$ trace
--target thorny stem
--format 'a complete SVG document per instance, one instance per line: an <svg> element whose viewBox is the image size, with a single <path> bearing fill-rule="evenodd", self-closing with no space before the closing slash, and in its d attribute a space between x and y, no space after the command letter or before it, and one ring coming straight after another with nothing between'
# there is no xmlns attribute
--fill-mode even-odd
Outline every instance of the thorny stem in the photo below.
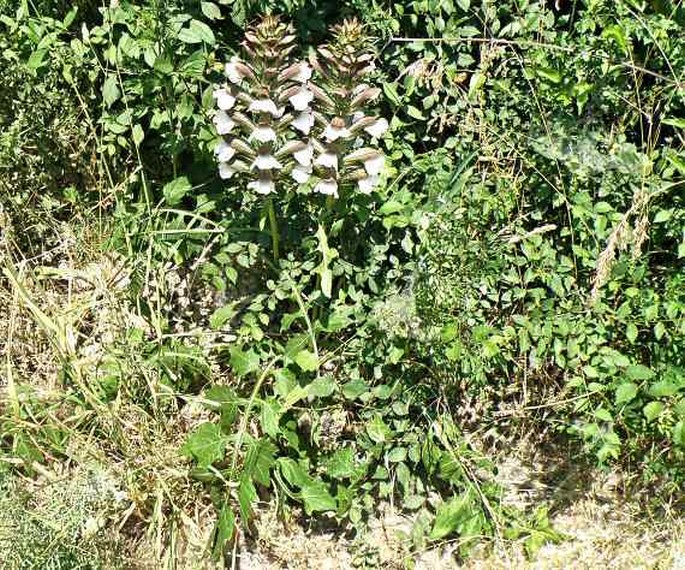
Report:
<svg viewBox="0 0 685 570"><path fill-rule="evenodd" d="M272 250L275 262L278 262L279 258L279 241L280 241L278 225L274 206L272 198L269 198L266 205L267 213L269 220L270 229L272 241Z"/></svg>

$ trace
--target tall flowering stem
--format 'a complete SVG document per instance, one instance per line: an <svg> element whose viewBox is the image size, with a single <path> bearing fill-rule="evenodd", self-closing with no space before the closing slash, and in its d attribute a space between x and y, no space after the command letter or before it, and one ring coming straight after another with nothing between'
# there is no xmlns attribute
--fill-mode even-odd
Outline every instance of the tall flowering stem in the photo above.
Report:
<svg viewBox="0 0 685 570"><path fill-rule="evenodd" d="M356 185L359 191L366 194L371 193L378 183L385 164L384 154L374 146L377 140L388 128L388 121L373 113L373 103L379 96L380 90L365 83L364 79L374 68L373 62L374 56L361 24L355 19L350 19L333 28L333 41L319 48L311 61L318 83L309 86L315 97L315 117L317 128L312 143L317 156L314 160L315 174L319 179L313 190L337 197L342 185Z"/></svg>
<svg viewBox="0 0 685 570"><path fill-rule="evenodd" d="M220 177L224 179L246 180L246 188L255 194L267 196L275 193L280 175L284 172L292 172L306 162L306 144L293 139L293 123L303 111L308 108L313 96L304 85L311 76L311 67L304 61L291 61L295 37L291 26L281 23L276 17L266 16L257 24L249 28L242 43L242 57L235 56L225 66L226 81L215 90L216 109L213 120L220 139L215 148ZM268 216L272 235L272 242L277 249L280 240L273 202L269 200L265 209ZM279 252L274 251L276 259Z"/></svg>

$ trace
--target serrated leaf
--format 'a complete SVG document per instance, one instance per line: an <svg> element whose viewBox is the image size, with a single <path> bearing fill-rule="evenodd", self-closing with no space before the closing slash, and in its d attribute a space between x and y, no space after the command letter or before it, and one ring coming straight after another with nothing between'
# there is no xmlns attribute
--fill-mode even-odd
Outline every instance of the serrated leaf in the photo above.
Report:
<svg viewBox="0 0 685 570"><path fill-rule="evenodd" d="M223 459L225 453L226 439L222 433L218 425L206 422L200 425L188 437L185 443L181 449L181 452L191 457L197 462L199 467L207 467L217 461Z"/></svg>
<svg viewBox="0 0 685 570"><path fill-rule="evenodd" d="M615 401L616 405L621 405L627 403L631 401L636 397L637 393L637 386L632 383L624 383L617 387L615 394Z"/></svg>
<svg viewBox="0 0 685 570"><path fill-rule="evenodd" d="M175 179L165 185L162 191L166 202L171 206L178 205L192 187L187 177L183 176Z"/></svg>
<svg viewBox="0 0 685 570"><path fill-rule="evenodd" d="M230 352L230 364L234 372L239 376L245 376L259 369L260 363L259 355L252 349L244 351L239 347L233 347Z"/></svg>
<svg viewBox="0 0 685 570"><path fill-rule="evenodd" d="M538 76L551 82L557 84L561 82L562 76L560 72L554 69L550 68L536 68L535 71Z"/></svg>
<svg viewBox="0 0 685 570"><path fill-rule="evenodd" d="M625 371L625 375L632 380L646 380L650 379L654 376L654 372L646 366L639 364L637 365L632 365L627 367Z"/></svg>
<svg viewBox="0 0 685 570"><path fill-rule="evenodd" d="M337 479L343 479L351 477L355 472L355 466L354 453L352 447L346 447L336 451L324 460L323 464L326 474L330 477Z"/></svg>
<svg viewBox="0 0 685 570"><path fill-rule="evenodd" d="M679 391L679 386L672 382L665 380L654 383L650 386L649 390L649 394L654 397L667 397L671 396L675 394Z"/></svg>
<svg viewBox="0 0 685 570"><path fill-rule="evenodd" d="M316 356L313 352L306 350L301 350L295 355L294 359L300 368L305 371L316 371L319 365L318 360Z"/></svg>
<svg viewBox="0 0 685 570"><path fill-rule="evenodd" d="M647 404L643 409L643 413L648 422L650 422L657 418L662 412L664 409L664 404L655 401Z"/></svg>

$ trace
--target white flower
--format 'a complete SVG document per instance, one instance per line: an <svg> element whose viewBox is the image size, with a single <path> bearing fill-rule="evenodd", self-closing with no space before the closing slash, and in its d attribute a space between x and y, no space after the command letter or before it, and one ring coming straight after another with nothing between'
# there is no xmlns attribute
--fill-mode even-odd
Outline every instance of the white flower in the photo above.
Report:
<svg viewBox="0 0 685 570"><path fill-rule="evenodd" d="M331 178L323 179L315 186L314 191L325 195L331 195L337 197L338 195L338 185L336 181Z"/></svg>
<svg viewBox="0 0 685 570"><path fill-rule="evenodd" d="M224 110L230 110L234 106L236 99L232 94L225 89L221 88L214 91L213 96L217 101L217 105L219 109Z"/></svg>
<svg viewBox="0 0 685 570"><path fill-rule="evenodd" d="M254 112L258 112L269 113L275 117L279 117L283 114L284 110L282 109L279 110L276 105L272 100L268 98L253 100L248 109L249 111Z"/></svg>
<svg viewBox="0 0 685 570"><path fill-rule="evenodd" d="M276 141L276 132L271 127L265 126L256 126L250 136L250 138L254 139L260 142Z"/></svg>
<svg viewBox="0 0 685 570"><path fill-rule="evenodd" d="M236 150L224 141L220 141L215 148L215 154L219 162L226 162L230 161L235 154Z"/></svg>
<svg viewBox="0 0 685 570"><path fill-rule="evenodd" d="M306 83L311 78L312 72L311 68L305 61L294 63L278 76L280 81L289 80L295 81L301 83Z"/></svg>
<svg viewBox="0 0 685 570"><path fill-rule="evenodd" d="M336 153L331 151L327 151L317 157L315 164L324 167L338 169L338 157Z"/></svg>
<svg viewBox="0 0 685 570"><path fill-rule="evenodd" d="M237 84L241 82L244 77L251 74L249 67L234 58L233 60L225 65L225 75L232 83Z"/></svg>
<svg viewBox="0 0 685 570"><path fill-rule="evenodd" d="M377 176L369 176L362 178L358 180L358 185L359 189L362 193L367 194L371 193L380 180L380 177L376 175Z"/></svg>
<svg viewBox="0 0 685 570"><path fill-rule="evenodd" d="M313 99L313 93L305 87L300 87L288 98L295 110L302 111L306 110L309 104Z"/></svg>
<svg viewBox="0 0 685 570"><path fill-rule="evenodd" d="M363 129L373 137L378 137L382 135L389 127L388 121L384 118L378 118L375 122Z"/></svg>
<svg viewBox="0 0 685 570"><path fill-rule="evenodd" d="M294 159L302 166L310 166L312 161L313 153L313 149L311 145L307 145L307 146L300 150L293 153Z"/></svg>
<svg viewBox="0 0 685 570"><path fill-rule="evenodd" d="M255 160L252 165L252 169L264 170L277 169L281 169L282 165L276 158L269 154L259 154Z"/></svg>
<svg viewBox="0 0 685 570"><path fill-rule="evenodd" d="M259 180L254 181L247 184L247 188L255 191L260 194L267 194L271 193L275 191L275 185L273 180L260 178Z"/></svg>
<svg viewBox="0 0 685 570"><path fill-rule="evenodd" d="M235 126L235 122L231 118L225 111L221 110L215 113L213 120L218 134L223 135L230 133Z"/></svg>
<svg viewBox="0 0 685 570"><path fill-rule="evenodd" d="M229 179L235 174L236 170L233 165L226 162L219 162L219 175L221 179Z"/></svg>
<svg viewBox="0 0 685 570"><path fill-rule="evenodd" d="M299 183L302 184L306 183L309 178L311 174L311 168L307 166L300 165L296 165L291 172L291 175L294 180Z"/></svg>
<svg viewBox="0 0 685 570"><path fill-rule="evenodd" d="M292 122L292 126L307 136L314 124L314 117L311 111L308 110L298 114Z"/></svg>
<svg viewBox="0 0 685 570"><path fill-rule="evenodd" d="M297 74L293 78L293 80L303 83L309 81L312 75L312 70L310 66L305 62L299 62L299 68Z"/></svg>
<svg viewBox="0 0 685 570"><path fill-rule="evenodd" d="M331 122L326 128L323 133L323 135L328 141L332 142L340 138L350 138L350 131L345 127L336 125Z"/></svg>
<svg viewBox="0 0 685 570"><path fill-rule="evenodd" d="M383 169L385 162L385 158L383 154L379 154L364 161L364 166L367 173L371 176L378 176Z"/></svg>

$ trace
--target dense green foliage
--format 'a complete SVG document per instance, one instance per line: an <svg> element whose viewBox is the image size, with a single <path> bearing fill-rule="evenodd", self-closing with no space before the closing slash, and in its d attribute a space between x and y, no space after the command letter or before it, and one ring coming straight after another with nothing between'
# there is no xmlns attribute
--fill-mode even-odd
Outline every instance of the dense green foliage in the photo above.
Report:
<svg viewBox="0 0 685 570"><path fill-rule="evenodd" d="M600 463L635 464L646 482L682 488L685 444L685 6L678 1L590 0L557 3L526 0L473 3L468 0L340 3L152 0L63 6L61 2L0 2L0 198L2 231L30 257L55 246L62 237L56 221L80 220L81 229L97 211L108 238L102 247L127 258L132 273L127 298L143 322L127 322L98 376L84 378L66 350L63 374L68 389L57 406L115 409L126 395L150 416L170 422L188 402L201 402L206 414L180 447L196 492L210 498L219 513L212 548L218 557L234 544L236 524L248 528L256 505L269 489L286 510L300 504L306 514L325 513L360 529L382 498L417 514L414 546L459 535L466 553L474 538L499 532L526 539L530 551L555 535L542 512L522 513L495 507L501 490L490 480L491 464L464 435L477 429L503 436L518 425L549 427ZM272 10L296 26L295 56L306 58L331 39L330 29L347 17L358 17L375 52L375 70L364 80L383 89L378 105L391 126L378 142L388 158L384 182L370 195L347 191L332 201L296 184L265 201L246 190L246 180L220 180L214 159L213 91L223 80L224 63L239 52L246 25ZM2 454L45 463L66 453L70 430L41 416L28 392L1 424ZM88 417L68 427L82 433L124 436L106 423ZM19 417L36 423L35 433L22 436ZM276 216L280 253L275 256L271 212ZM150 373L164 389L147 393ZM140 499L139 512L152 513L152 504Z"/></svg>

